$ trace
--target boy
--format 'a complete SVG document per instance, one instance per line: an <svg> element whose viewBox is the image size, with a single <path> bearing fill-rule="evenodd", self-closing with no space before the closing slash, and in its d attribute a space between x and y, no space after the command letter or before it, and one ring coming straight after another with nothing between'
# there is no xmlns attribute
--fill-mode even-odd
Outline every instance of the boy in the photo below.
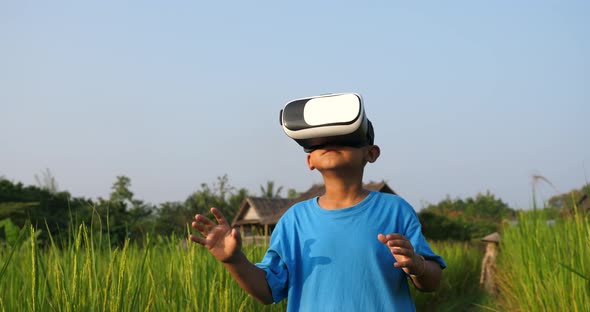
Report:
<svg viewBox="0 0 590 312"><path fill-rule="evenodd" d="M321 126L305 126L306 122L299 120L290 124L297 124L298 129L306 127L314 131L313 138L303 140L298 136L296 140L307 152L308 169L320 171L325 184L325 195L295 204L285 212L273 231L269 248L261 262L253 265L242 253L240 236L237 230L231 228L219 210L211 208L217 223L197 214L192 224L204 237L191 235L190 239L206 247L229 271L243 289L262 303L268 304L288 298L288 311L415 311L407 281L408 277L420 291L433 291L439 286L445 264L442 258L433 253L421 233L421 227L415 212L409 204L398 196L366 190L361 186L365 164L376 162L381 151L374 143L372 124L365 117L360 96L353 95L358 97L358 113L354 111L356 122L364 118L352 135L320 137L326 133L334 133L333 129L322 132ZM291 105L299 111L291 115L297 118L319 111L324 114L331 104L323 104L320 110L317 101L312 105L310 99ZM326 120L327 129L335 124L344 124L333 120ZM285 129L288 135L295 139L296 135ZM282 117L284 122L288 111L287 106ZM349 107L357 107L353 99ZM336 98L324 98L331 101Z"/></svg>

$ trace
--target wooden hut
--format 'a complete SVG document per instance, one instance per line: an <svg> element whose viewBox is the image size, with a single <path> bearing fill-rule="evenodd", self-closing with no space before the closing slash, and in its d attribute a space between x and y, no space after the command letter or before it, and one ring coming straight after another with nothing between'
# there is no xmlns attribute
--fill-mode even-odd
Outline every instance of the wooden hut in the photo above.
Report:
<svg viewBox="0 0 590 312"><path fill-rule="evenodd" d="M239 227L242 233L248 236L261 236L268 237L270 233L276 224L276 215L283 207L289 207L294 203L293 199L276 198L246 197L240 207L232 222L232 227Z"/></svg>

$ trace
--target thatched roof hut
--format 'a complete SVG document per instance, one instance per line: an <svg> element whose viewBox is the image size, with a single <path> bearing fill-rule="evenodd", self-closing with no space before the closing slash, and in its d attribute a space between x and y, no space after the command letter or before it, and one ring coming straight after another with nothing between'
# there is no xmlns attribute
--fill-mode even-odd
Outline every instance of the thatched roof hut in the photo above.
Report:
<svg viewBox="0 0 590 312"><path fill-rule="evenodd" d="M276 224L276 216L280 209L284 207L289 207L294 203L294 199L273 198L251 197L247 197L242 203L232 222L232 226L251 225L261 225Z"/></svg>

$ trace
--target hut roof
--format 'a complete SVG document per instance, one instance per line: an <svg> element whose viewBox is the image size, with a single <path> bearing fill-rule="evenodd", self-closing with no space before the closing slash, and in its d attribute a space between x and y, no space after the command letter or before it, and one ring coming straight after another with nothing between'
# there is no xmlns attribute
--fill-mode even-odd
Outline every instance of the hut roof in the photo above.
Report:
<svg viewBox="0 0 590 312"><path fill-rule="evenodd" d="M274 216L278 213L281 208L291 206L295 202L291 199L277 198L247 197L242 203L232 222L232 226L247 224L274 224Z"/></svg>

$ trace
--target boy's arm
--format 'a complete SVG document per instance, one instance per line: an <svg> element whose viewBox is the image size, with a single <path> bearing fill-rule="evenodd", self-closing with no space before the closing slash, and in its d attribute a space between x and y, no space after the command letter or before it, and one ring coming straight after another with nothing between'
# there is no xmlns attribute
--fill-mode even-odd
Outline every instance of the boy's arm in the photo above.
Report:
<svg viewBox="0 0 590 312"><path fill-rule="evenodd" d="M422 269L417 269L415 268L408 271L413 272L417 273L409 273L412 281L416 288L422 291L427 292L435 291L439 286L440 282L442 278L442 270L440 266L437 262L425 259L421 256L414 254L414 258L418 258L419 260L414 259L414 263L418 262L424 264L417 264L418 267L422 266Z"/></svg>
<svg viewBox="0 0 590 312"><path fill-rule="evenodd" d="M206 247L215 258L224 264L233 277L244 290L260 302L264 304L269 304L273 302L272 293L266 279L266 271L257 267L247 259L241 250L241 238L239 232L235 229L231 228L222 214L217 208L210 208L217 221L217 224L206 217L197 213L194 220L191 226L197 230L204 236L190 235L191 240Z"/></svg>
<svg viewBox="0 0 590 312"><path fill-rule="evenodd" d="M261 303L264 304L270 304L274 302L270 288L266 280L266 271L256 266L248 260L246 256L240 251L238 255L230 262L223 262L224 265L228 270L236 281L237 281L241 288L251 295Z"/></svg>
<svg viewBox="0 0 590 312"><path fill-rule="evenodd" d="M409 239L400 234L395 233L391 234L379 234L378 239L388 247L396 260L393 266L400 268L411 277L412 281L417 289L421 291L428 292L435 291L438 287L442 278L442 270L439 264L433 261L427 260L422 256L414 253L414 249Z"/></svg>

